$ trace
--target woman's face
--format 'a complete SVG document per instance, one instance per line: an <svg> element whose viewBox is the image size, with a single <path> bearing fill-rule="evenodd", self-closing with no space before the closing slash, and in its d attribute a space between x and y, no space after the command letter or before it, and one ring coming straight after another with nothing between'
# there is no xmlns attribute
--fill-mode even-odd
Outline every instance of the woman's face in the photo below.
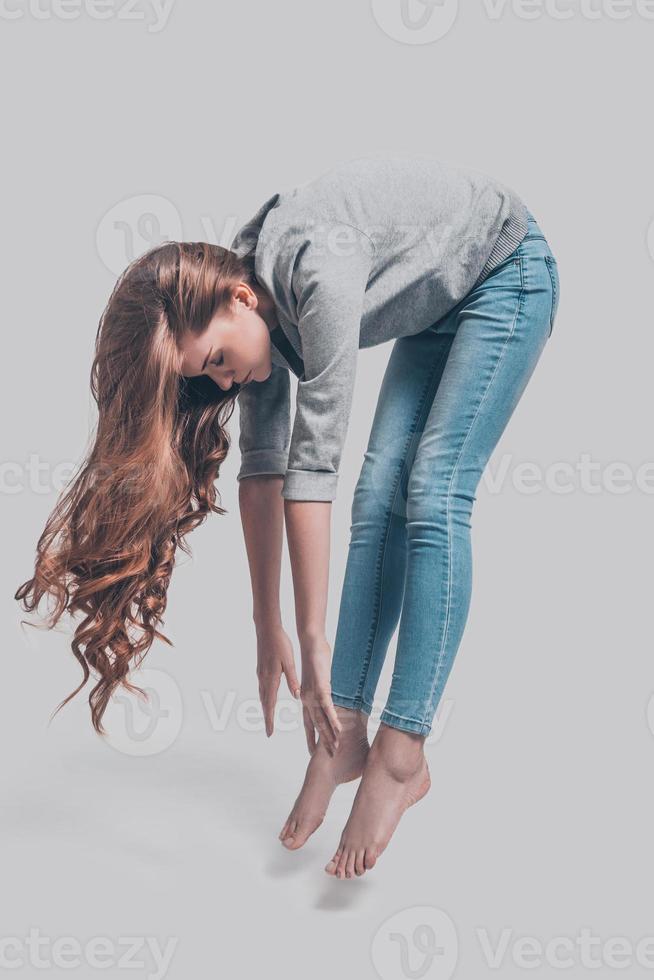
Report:
<svg viewBox="0 0 654 980"><path fill-rule="evenodd" d="M223 390L229 390L235 381L240 384L251 381L265 381L272 371L270 334L267 320L274 315L270 311L274 306L265 302L265 298L251 289L246 283L242 281L233 294L232 312L218 314L212 319L204 333L198 336L187 333L180 344L183 355L182 373L186 378L206 374Z"/></svg>

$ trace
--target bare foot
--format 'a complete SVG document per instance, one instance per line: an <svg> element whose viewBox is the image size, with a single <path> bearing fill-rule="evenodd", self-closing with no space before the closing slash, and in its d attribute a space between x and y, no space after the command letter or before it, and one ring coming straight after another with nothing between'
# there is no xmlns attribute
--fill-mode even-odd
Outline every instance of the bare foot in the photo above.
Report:
<svg viewBox="0 0 654 980"><path fill-rule="evenodd" d="M340 878L359 876L372 868L387 845L402 815L407 808L425 796L431 786L429 772L423 749L424 737L393 728L382 723L369 753L362 779L336 853L324 869L327 873Z"/></svg>
<svg viewBox="0 0 654 980"><path fill-rule="evenodd" d="M302 789L279 836L282 843L289 849L296 849L302 846L323 821L330 799L337 785L361 777L370 747L367 736L367 717L364 713L336 705L336 710L343 729L339 736L339 746L334 756L330 756L320 738L309 762Z"/></svg>

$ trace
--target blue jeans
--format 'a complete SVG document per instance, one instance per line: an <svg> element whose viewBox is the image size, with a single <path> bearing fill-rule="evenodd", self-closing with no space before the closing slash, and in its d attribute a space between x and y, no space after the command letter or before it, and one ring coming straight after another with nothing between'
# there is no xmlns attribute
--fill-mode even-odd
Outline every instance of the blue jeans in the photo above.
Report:
<svg viewBox="0 0 654 980"><path fill-rule="evenodd" d="M560 295L557 264L541 229L530 214L527 236L515 251L443 318L422 332L395 340L383 379L365 457L352 501L350 542L333 653L331 680L333 703L369 714L388 646L399 622L396 656L390 690L380 721L406 731L427 736L461 640L469 609L472 583L471 514L477 485L552 332Z"/></svg>

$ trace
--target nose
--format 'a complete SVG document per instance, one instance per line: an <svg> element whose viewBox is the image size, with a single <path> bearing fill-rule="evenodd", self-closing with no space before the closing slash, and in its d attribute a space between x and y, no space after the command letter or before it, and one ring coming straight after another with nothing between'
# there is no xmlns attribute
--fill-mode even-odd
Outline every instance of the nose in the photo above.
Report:
<svg viewBox="0 0 654 980"><path fill-rule="evenodd" d="M218 382L221 389L225 390L229 390L233 387L233 383L235 379L233 372L229 377L225 378L225 377L220 378Z"/></svg>

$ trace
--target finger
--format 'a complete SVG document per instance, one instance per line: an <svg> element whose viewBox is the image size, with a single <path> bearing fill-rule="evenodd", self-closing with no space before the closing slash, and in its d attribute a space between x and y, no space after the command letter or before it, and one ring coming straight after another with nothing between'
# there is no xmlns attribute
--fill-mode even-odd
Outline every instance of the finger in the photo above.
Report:
<svg viewBox="0 0 654 980"><path fill-rule="evenodd" d="M274 725L274 699L268 682L261 682L259 686L259 696L262 707L264 718L266 735L271 736Z"/></svg>
<svg viewBox="0 0 654 980"><path fill-rule="evenodd" d="M270 737L274 729L274 706L275 702L270 698L268 690L260 694L260 699L262 706L264 718L266 735Z"/></svg>
<svg viewBox="0 0 654 980"><path fill-rule="evenodd" d="M260 683L260 697L263 709L266 733L269 738L272 734L274 729L274 713L276 702L276 698L280 681L280 675L274 677L269 677Z"/></svg>
<svg viewBox="0 0 654 980"><path fill-rule="evenodd" d="M316 748L316 742L313 722L306 706L303 706L303 718L308 748L310 755L313 755Z"/></svg>
<svg viewBox="0 0 654 980"><path fill-rule="evenodd" d="M339 719L334 705L330 696L329 699L323 699L321 703L321 707L332 729L334 737L336 743L338 743L338 736L342 730L342 725Z"/></svg>
<svg viewBox="0 0 654 980"><path fill-rule="evenodd" d="M316 696L312 693L311 695L308 694L303 697L303 702L314 726L318 731L323 745L332 757L335 753L336 746L333 733L320 704L321 696Z"/></svg>
<svg viewBox="0 0 654 980"><path fill-rule="evenodd" d="M333 756L336 750L336 746L331 729L326 717L319 708L314 715L314 723L320 734L321 739L329 754Z"/></svg>
<svg viewBox="0 0 654 980"><path fill-rule="evenodd" d="M287 685L291 694L294 698L299 699L301 686L297 675L294 662L292 660L282 665Z"/></svg>

